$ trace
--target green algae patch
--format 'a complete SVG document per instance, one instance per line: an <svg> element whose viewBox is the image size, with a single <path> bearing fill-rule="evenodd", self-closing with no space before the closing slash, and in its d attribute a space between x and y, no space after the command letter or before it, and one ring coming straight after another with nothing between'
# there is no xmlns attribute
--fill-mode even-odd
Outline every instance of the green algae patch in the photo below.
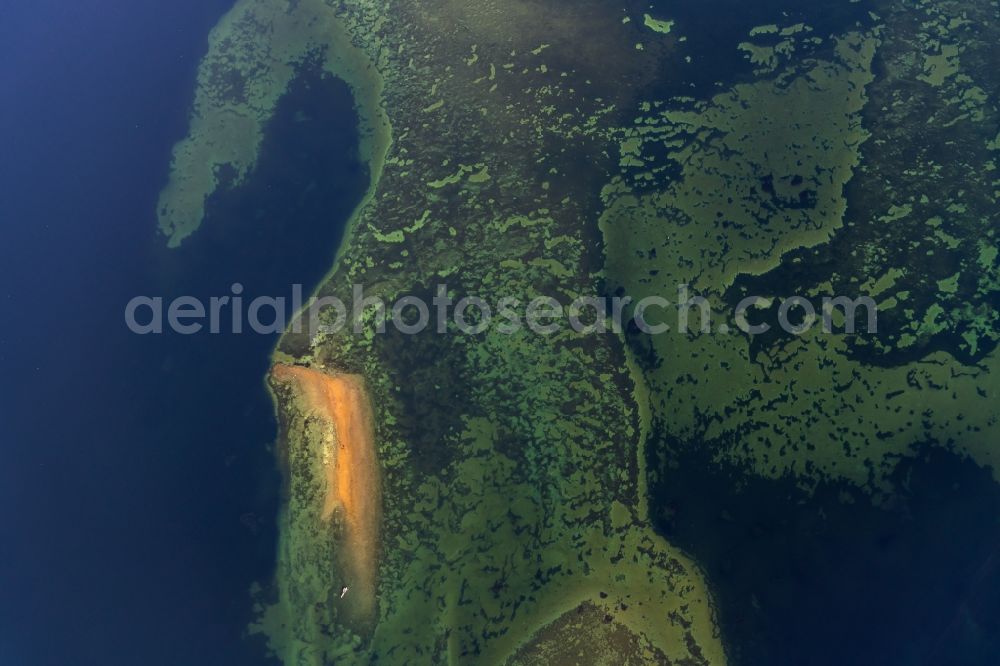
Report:
<svg viewBox="0 0 1000 666"><path fill-rule="evenodd" d="M644 14L644 25L655 32L665 35L671 33L676 21L657 19L648 14Z"/></svg>
<svg viewBox="0 0 1000 666"><path fill-rule="evenodd" d="M774 24L769 24L765 25L757 26L750 30L749 34L751 37L755 37L765 35L774 35L779 33L780 29L778 25Z"/></svg>
<svg viewBox="0 0 1000 666"><path fill-rule="evenodd" d="M741 42L737 46L754 67L754 74L760 76L774 73L782 66L790 62L795 54L806 46L815 46L823 43L823 38L807 36L814 30L803 22L781 28L778 24L769 24L752 28L749 33L750 41Z"/></svg>
<svg viewBox="0 0 1000 666"><path fill-rule="evenodd" d="M489 173L488 167L483 166L480 170L470 174L467 181L474 184L480 184L485 183L491 180L491 177Z"/></svg>
<svg viewBox="0 0 1000 666"><path fill-rule="evenodd" d="M392 243L402 243L405 239L405 235L403 230L399 230L397 229L385 234L373 230L373 234L377 241Z"/></svg>
<svg viewBox="0 0 1000 666"><path fill-rule="evenodd" d="M464 181L474 184L482 184L487 182L491 179L487 165L480 164L471 165L460 165L458 170L449 175L439 179L427 182L427 186L434 189L440 189L450 186L456 185Z"/></svg>
<svg viewBox="0 0 1000 666"><path fill-rule="evenodd" d="M959 56L961 50L958 45L941 45L939 53L924 55L923 73L917 78L933 86L941 86L949 79L961 71Z"/></svg>
<svg viewBox="0 0 1000 666"><path fill-rule="evenodd" d="M424 108L423 111L424 113L428 113L436 111L440 109L444 106L444 100L438 100L438 101Z"/></svg>

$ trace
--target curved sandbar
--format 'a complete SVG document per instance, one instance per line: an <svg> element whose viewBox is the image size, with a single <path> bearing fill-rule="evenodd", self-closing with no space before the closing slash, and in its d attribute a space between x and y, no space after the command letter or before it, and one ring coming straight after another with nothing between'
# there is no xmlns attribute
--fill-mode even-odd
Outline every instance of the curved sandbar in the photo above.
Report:
<svg viewBox="0 0 1000 666"><path fill-rule="evenodd" d="M346 82L352 90L359 119L360 154L370 171L372 188L378 182L392 135L382 102L383 82L367 50L354 42L362 41L324 0L302 0L292 3L263 0L238 0L211 32L208 51L199 66L196 92L187 135L174 146L168 181L161 192L157 209L159 230L167 237L168 247L177 247L200 227L204 217L206 201L221 187L239 187L256 166L265 130L282 98L305 60L316 57L326 72Z"/></svg>
<svg viewBox="0 0 1000 666"><path fill-rule="evenodd" d="M344 611L351 619L369 621L375 617L378 535L381 518L381 480L375 445L372 412L363 378L357 375L334 375L304 367L277 364L272 371L273 379L294 389L302 412L322 423L323 438L319 453L325 478L325 494L322 498L321 521L342 524L343 542L338 550L348 592L344 597Z"/></svg>

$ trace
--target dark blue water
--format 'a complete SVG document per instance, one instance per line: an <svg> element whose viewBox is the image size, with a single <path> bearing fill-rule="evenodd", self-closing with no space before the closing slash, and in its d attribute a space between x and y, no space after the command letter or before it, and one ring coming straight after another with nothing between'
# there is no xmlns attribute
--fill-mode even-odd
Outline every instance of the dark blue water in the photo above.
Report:
<svg viewBox="0 0 1000 666"><path fill-rule="evenodd" d="M250 615L249 584L272 575L279 480L270 448L275 424L263 381L274 339L256 335L134 336L124 327L123 305L135 295L225 295L234 281L244 284L246 295L287 295L296 281L311 289L329 267L348 214L360 197L367 178L356 157L356 123L346 85L307 74L283 104L269 132L258 172L245 188L212 201L204 228L177 251L167 251L155 232L155 208L173 143L185 133L197 62L205 50L208 31L231 4L224 0L41 2L5 8L0 33L0 366L3 376L0 404L0 665L264 664L262 646L241 636Z"/></svg>

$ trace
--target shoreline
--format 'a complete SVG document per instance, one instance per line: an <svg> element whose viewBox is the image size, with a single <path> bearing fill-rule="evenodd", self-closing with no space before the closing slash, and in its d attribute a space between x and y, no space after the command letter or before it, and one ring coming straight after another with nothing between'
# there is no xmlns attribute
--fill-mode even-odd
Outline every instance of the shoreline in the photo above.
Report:
<svg viewBox="0 0 1000 666"><path fill-rule="evenodd" d="M345 614L354 622L367 624L375 619L377 605L376 592L381 518L381 473L377 457L371 403L362 377L355 375L331 374L299 366L278 364L270 371L275 382L291 387L303 413L321 421L325 427L315 438L303 438L301 452L288 451L288 455L319 455L324 482L322 501L319 521L343 536L344 551L337 556L345 575L342 587L351 589L342 606Z"/></svg>

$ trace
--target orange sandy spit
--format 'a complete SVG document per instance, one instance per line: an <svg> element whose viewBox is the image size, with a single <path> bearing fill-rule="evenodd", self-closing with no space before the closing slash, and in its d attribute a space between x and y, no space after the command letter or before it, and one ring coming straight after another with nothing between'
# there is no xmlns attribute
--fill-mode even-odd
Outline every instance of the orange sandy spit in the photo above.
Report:
<svg viewBox="0 0 1000 666"><path fill-rule="evenodd" d="M328 521L338 512L342 514L345 527L342 562L347 578L343 583L351 588L344 600L346 610L357 619L372 620L375 610L378 535L381 516L381 482L374 437L372 411L363 378L357 375L334 375L303 367L278 364L271 370L276 381L293 386L301 397L303 406L330 425L335 436L327 439L329 450L323 452L327 483L322 513L323 520Z"/></svg>

